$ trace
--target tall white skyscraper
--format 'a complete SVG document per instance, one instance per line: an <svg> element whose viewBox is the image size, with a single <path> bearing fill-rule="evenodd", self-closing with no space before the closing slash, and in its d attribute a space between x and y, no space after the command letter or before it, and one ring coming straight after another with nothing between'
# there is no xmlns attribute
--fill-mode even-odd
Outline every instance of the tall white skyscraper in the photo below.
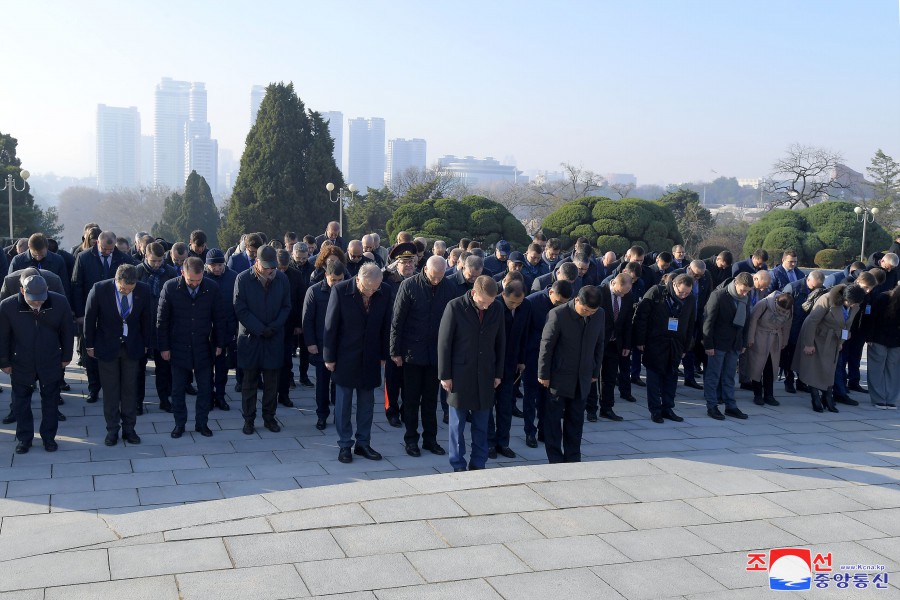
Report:
<svg viewBox="0 0 900 600"><path fill-rule="evenodd" d="M97 187L102 191L118 188L135 188L140 184L141 172L141 135L140 116L136 107L120 108L99 104L97 108L96 151Z"/></svg>
<svg viewBox="0 0 900 600"><path fill-rule="evenodd" d="M398 139L388 140L387 167L384 176L384 184L390 187L394 178L403 173L411 167L422 170L426 168L426 143L424 139L416 138L412 139Z"/></svg>
<svg viewBox="0 0 900 600"><path fill-rule="evenodd" d="M184 145L184 172L182 182L190 175L191 171L195 171L206 180L214 196L217 192L218 186L218 145L217 140L211 138L211 127L207 120L207 95L204 83L196 82L191 85L189 100L189 121L185 124Z"/></svg>
<svg viewBox="0 0 900 600"><path fill-rule="evenodd" d="M184 186L185 127L190 117L190 83L165 77L156 87L155 98L154 142L154 180L156 184L178 189Z"/></svg>
<svg viewBox="0 0 900 600"><path fill-rule="evenodd" d="M265 96L266 90L265 86L256 85L251 87L250 104L250 124L251 128L255 124L260 105Z"/></svg>
<svg viewBox="0 0 900 600"><path fill-rule="evenodd" d="M343 113L338 111L327 111L321 113L322 118L328 123L329 128L329 132L334 140L334 150L333 154L336 165L343 173Z"/></svg>
<svg viewBox="0 0 900 600"><path fill-rule="evenodd" d="M374 117L369 119L361 118L350 119L348 123L349 127L349 151L347 175L344 179L349 183L354 183L362 193L369 187L376 189L383 187L385 166L385 122L383 118Z"/></svg>

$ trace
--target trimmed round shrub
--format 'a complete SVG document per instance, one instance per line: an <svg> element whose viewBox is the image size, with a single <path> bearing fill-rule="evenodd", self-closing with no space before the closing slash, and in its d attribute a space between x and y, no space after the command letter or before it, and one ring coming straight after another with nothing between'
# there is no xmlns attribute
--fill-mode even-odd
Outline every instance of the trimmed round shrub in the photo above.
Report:
<svg viewBox="0 0 900 600"><path fill-rule="evenodd" d="M713 256L716 256L720 253L724 251L728 251L729 249L723 246L713 245L709 245L703 247L699 249L697 257L699 259L704 260Z"/></svg>
<svg viewBox="0 0 900 600"><path fill-rule="evenodd" d="M822 249L815 256L814 261L817 266L824 269L835 269L842 268L845 262L845 258L839 251L832 249Z"/></svg>
<svg viewBox="0 0 900 600"><path fill-rule="evenodd" d="M589 241L594 239L597 234L592 225L588 224L581 224L576 227L571 231L570 236L574 241L579 237L586 237Z"/></svg>
<svg viewBox="0 0 900 600"><path fill-rule="evenodd" d="M596 241L596 249L600 252L604 253L608 251L613 251L618 257L625 253L629 249L631 245L628 239L619 235L600 235Z"/></svg>
<svg viewBox="0 0 900 600"><path fill-rule="evenodd" d="M621 235L625 233L625 228L624 223L618 220L605 218L594 221L593 226L594 230L598 232L604 232L605 235Z"/></svg>

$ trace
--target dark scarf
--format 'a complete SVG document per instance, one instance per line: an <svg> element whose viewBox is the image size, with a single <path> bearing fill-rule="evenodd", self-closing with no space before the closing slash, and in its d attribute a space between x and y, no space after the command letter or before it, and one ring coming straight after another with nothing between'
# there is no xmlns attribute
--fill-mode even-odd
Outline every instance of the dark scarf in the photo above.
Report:
<svg viewBox="0 0 900 600"><path fill-rule="evenodd" d="M738 328L743 328L746 322L747 312L746 307L748 304L749 300L747 296L741 297L736 291L736 284L733 280L726 287L727 292L735 302L736 306L736 312L733 321L733 325Z"/></svg>
<svg viewBox="0 0 900 600"><path fill-rule="evenodd" d="M152 293L155 298L159 298L161 294L162 277L165 273L165 263L162 263L158 269L154 269L145 260L143 264L149 275L148 283L151 287Z"/></svg>

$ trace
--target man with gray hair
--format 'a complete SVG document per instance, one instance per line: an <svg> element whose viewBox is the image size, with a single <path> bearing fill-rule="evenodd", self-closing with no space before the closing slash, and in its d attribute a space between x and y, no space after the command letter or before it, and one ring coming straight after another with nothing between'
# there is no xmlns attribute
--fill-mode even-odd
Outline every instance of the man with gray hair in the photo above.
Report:
<svg viewBox="0 0 900 600"><path fill-rule="evenodd" d="M131 264L131 259L116 248L116 233L109 231L104 231L99 234L95 245L88 250L80 252L77 257L72 277L72 302L78 328L83 329L88 294L96 283L113 278L119 266L125 264ZM101 385L97 360L86 353L82 332L78 351L82 356L88 381L88 403L98 402Z"/></svg>
<svg viewBox="0 0 900 600"><path fill-rule="evenodd" d="M705 355L702 349L702 315L714 286L711 274L707 272L706 262L696 259L690 262L688 267L674 270L675 275L688 274L693 278L692 297L695 304L695 327L692 333L693 343L693 349L686 352L682 362L684 369L684 386L700 390L702 386L696 379L697 372L696 365L698 360L703 362Z"/></svg>
<svg viewBox="0 0 900 600"><path fill-rule="evenodd" d="M151 345L152 325L156 303L149 286L137 280L137 268L124 263L117 268L114 279L103 280L92 287L87 299L84 323L84 342L87 355L97 360L103 395L103 404L107 433L105 444L110 447L117 443L120 424L122 429L122 439L131 444L139 444L141 440L135 431L137 408L137 384L144 385L144 380L138 381L139 362Z"/></svg>
<svg viewBox="0 0 900 600"><path fill-rule="evenodd" d="M819 270L813 270L804 279L792 282L783 288L782 293L792 295L794 304L793 318L787 344L781 353L779 362L784 370L784 380L785 390L789 393L796 393L798 389L809 392L809 388L797 377L795 382L795 372L791 369L793 361L801 327L808 314L803 306L814 292L818 294L824 293L824 285L825 277L823 272Z"/></svg>
<svg viewBox="0 0 900 600"><path fill-rule="evenodd" d="M475 281L482 273L484 268L484 259L476 255L469 255L463 262L461 268L449 279L455 284L456 288L455 298L461 296L472 289Z"/></svg>
<svg viewBox="0 0 900 600"><path fill-rule="evenodd" d="M333 373L333 379L336 385L335 423L339 438L339 462L346 463L352 462L353 430L351 423L353 396L356 395L356 440L354 453L370 460L379 460L383 457L370 446L374 404L374 390L381 385L381 373L388 356L391 319L391 291L383 281L382 271L373 263L367 263L361 267L356 277L336 284L332 290L326 311L323 349L323 358L326 368Z"/></svg>
<svg viewBox="0 0 900 600"><path fill-rule="evenodd" d="M437 240L433 243L432 252L432 256L446 257L447 244L442 240Z"/></svg>
<svg viewBox="0 0 900 600"><path fill-rule="evenodd" d="M372 254L373 258L380 268L384 268L387 255L387 251L379 246L379 240L377 234L371 233L362 236L361 240L364 253L367 252Z"/></svg>

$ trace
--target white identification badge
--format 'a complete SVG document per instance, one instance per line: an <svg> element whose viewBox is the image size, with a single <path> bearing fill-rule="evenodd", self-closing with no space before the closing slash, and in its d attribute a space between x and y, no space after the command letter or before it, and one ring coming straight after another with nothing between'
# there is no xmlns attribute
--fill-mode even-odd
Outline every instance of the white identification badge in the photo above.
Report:
<svg viewBox="0 0 900 600"><path fill-rule="evenodd" d="M872 309L871 305L867 305L865 308L865 315L870 315L872 310Z"/></svg>
<svg viewBox="0 0 900 600"><path fill-rule="evenodd" d="M673 332L678 330L678 319L676 318L669 318L668 321L668 331L673 331Z"/></svg>
<svg viewBox="0 0 900 600"><path fill-rule="evenodd" d="M849 336L849 330L847 329L842 329L841 335L841 339L845 341L848 340Z"/></svg>

